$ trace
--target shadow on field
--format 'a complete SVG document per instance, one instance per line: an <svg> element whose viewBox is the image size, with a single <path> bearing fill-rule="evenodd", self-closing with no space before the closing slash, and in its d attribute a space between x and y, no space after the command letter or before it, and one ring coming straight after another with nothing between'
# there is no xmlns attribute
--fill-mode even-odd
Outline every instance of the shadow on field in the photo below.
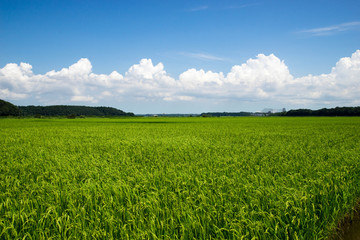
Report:
<svg viewBox="0 0 360 240"><path fill-rule="evenodd" d="M338 225L337 231L334 235L329 238L329 240L359 240L360 238L360 201L359 201L356 206L352 217L349 215L345 216L344 219L342 219Z"/></svg>

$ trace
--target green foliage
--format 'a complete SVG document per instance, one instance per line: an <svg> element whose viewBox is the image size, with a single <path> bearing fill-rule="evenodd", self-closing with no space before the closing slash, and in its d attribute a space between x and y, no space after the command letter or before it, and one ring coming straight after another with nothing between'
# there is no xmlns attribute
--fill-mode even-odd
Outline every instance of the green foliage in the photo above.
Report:
<svg viewBox="0 0 360 240"><path fill-rule="evenodd" d="M22 116L34 116L38 115L43 116L68 116L75 113L75 116L134 116L134 113L127 113L121 110L115 108L107 107L99 107L79 106L57 105L52 106L19 106L20 111Z"/></svg>
<svg viewBox="0 0 360 240"><path fill-rule="evenodd" d="M76 114L72 113L74 114L71 114L67 115L67 118L70 119L75 119L76 118Z"/></svg>
<svg viewBox="0 0 360 240"><path fill-rule="evenodd" d="M139 118L117 119L96 118L76 119L0 119L0 239L227 239L325 239L343 215L350 212L360 194L360 130L360 118L246 118Z"/></svg>
<svg viewBox="0 0 360 240"><path fill-rule="evenodd" d="M19 114L19 109L14 105L9 102L5 101L0 99L0 116L18 116Z"/></svg>

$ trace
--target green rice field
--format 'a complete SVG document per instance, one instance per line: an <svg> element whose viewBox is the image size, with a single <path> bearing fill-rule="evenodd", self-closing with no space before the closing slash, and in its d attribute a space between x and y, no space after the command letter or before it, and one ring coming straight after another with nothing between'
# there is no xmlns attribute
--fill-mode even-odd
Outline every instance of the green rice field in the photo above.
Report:
<svg viewBox="0 0 360 240"><path fill-rule="evenodd" d="M126 118L120 119L97 118L75 119L0 119L0 239L322 239L326 239L334 233L340 220L346 215L351 216L360 196L360 118L334 117L305 118L275 117L208 118L190 117L186 118Z"/></svg>

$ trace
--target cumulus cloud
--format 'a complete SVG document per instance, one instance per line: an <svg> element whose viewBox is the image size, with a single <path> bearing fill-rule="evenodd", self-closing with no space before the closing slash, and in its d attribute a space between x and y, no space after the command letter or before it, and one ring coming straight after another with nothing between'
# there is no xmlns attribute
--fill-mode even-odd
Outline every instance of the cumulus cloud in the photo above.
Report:
<svg viewBox="0 0 360 240"><path fill-rule="evenodd" d="M221 86L224 82L224 77L222 72L219 73L215 73L211 71L206 72L203 70L197 70L192 68L186 71L179 76L179 80L181 84L184 89L198 89L200 88L204 90L204 88L215 88Z"/></svg>
<svg viewBox="0 0 360 240"><path fill-rule="evenodd" d="M209 97L213 97L227 99L227 98L248 99L262 99L275 97L275 96L283 91L285 87L289 85L293 79L285 63L272 54L266 57L264 54L259 54L256 59L249 59L245 64L233 66L230 71L226 76L222 72L218 73L210 71L206 72L203 70L190 69L186 71L179 76L179 81L185 93L191 93L195 96L204 98Z"/></svg>
<svg viewBox="0 0 360 240"><path fill-rule="evenodd" d="M139 64L136 64L130 67L128 71L126 72L125 76L125 80L134 82L143 86L155 87L168 86L174 85L175 83L174 79L169 76L166 72L162 63L158 63L158 64L154 66L151 59L142 59Z"/></svg>
<svg viewBox="0 0 360 240"><path fill-rule="evenodd" d="M42 103L52 102L60 104L65 101L78 102L89 102L96 103L98 97L109 96L108 90L118 86L119 82L123 81L123 76L115 71L109 75L92 73L92 64L87 58L83 58L67 68L64 68L59 71L52 70L42 75L37 75L33 74L31 65L27 63L21 63L18 65L14 63L9 63L0 70L0 97L10 99L19 99L29 97L34 97Z"/></svg>
<svg viewBox="0 0 360 240"><path fill-rule="evenodd" d="M358 98L360 89L359 87L360 81L360 50L358 50L349 57L341 58L331 70L330 74L323 74L316 76L310 75L303 77L295 79L294 83L300 94L305 95L310 94L317 93L318 98L325 97L330 97L340 99L354 99Z"/></svg>
<svg viewBox="0 0 360 240"><path fill-rule="evenodd" d="M285 63L272 54L266 57L264 54L259 54L256 59L249 59L246 63L232 67L231 71L227 76L226 81L232 85L239 86L243 89L248 92L253 91L259 88L267 92L272 92L278 90L282 90L285 84L289 83L293 78L290 74L288 68Z"/></svg>
<svg viewBox="0 0 360 240"><path fill-rule="evenodd" d="M2 99L17 100L26 98L27 96L26 94L16 93L9 91L9 89L0 89L0 98Z"/></svg>
<svg viewBox="0 0 360 240"><path fill-rule="evenodd" d="M228 73L207 71L192 68L182 72L176 80L166 72L163 63L153 64L152 59L143 59L137 64L132 65L124 75L114 71L109 74L97 74L92 72L91 62L84 57L69 67L58 71L53 70L43 74L34 74L31 65L27 63L9 63L0 69L0 98L12 100L25 99L37 99L41 104L92 103L133 101L142 102L162 101L167 102L192 102L217 99L221 101L225 100L252 101L261 101L265 103L271 101L281 102L285 104L335 104L339 105L352 104L359 104L360 88L360 50L356 50L351 57L341 58L327 74L315 75L310 75L298 78L293 77L285 63L273 54L268 55L260 54L240 65L234 65Z"/></svg>

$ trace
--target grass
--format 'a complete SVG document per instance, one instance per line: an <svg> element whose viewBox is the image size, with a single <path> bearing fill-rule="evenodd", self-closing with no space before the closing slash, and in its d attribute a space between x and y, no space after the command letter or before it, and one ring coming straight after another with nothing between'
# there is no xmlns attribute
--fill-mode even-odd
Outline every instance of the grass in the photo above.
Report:
<svg viewBox="0 0 360 240"><path fill-rule="evenodd" d="M0 119L0 239L222 239L323 239L329 236L346 213L350 213L360 195L360 130L360 118L190 118L64 119Z"/></svg>

